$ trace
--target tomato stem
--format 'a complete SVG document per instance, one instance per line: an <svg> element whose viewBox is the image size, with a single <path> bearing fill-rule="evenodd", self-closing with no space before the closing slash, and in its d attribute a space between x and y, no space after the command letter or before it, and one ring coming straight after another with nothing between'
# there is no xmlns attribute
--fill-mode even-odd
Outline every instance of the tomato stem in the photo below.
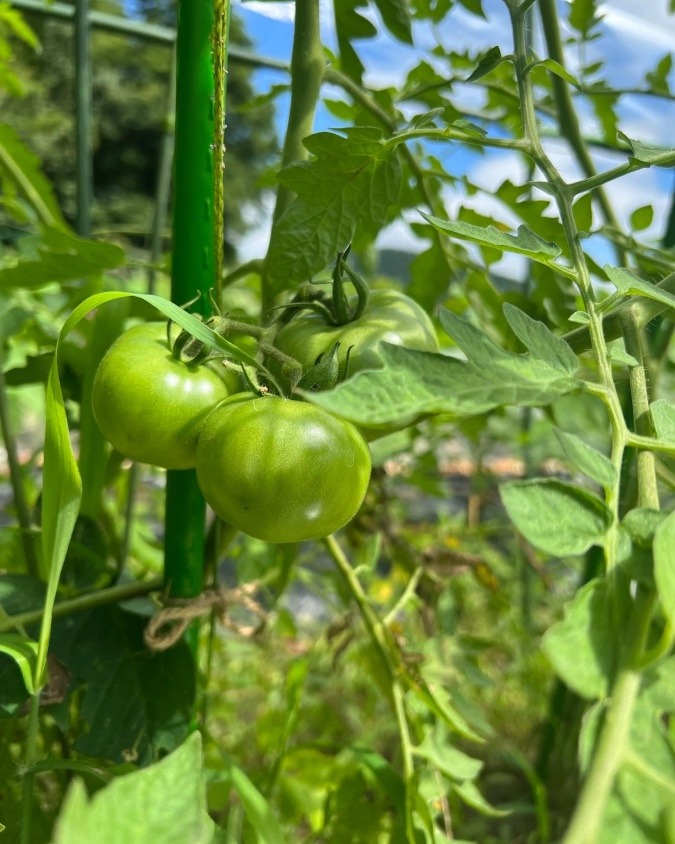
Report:
<svg viewBox="0 0 675 844"><path fill-rule="evenodd" d="M345 266L344 260L349 252L349 247L343 252L338 254L332 276L332 309L335 316L335 321L337 325L344 325L350 322L350 316L347 297L344 290L343 270Z"/></svg>

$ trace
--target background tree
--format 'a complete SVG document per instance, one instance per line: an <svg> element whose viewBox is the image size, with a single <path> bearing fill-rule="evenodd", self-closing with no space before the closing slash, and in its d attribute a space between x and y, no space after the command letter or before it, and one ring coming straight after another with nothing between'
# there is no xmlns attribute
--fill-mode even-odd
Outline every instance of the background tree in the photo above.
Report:
<svg viewBox="0 0 675 844"><path fill-rule="evenodd" d="M124 35L92 30L93 165L94 179L93 223L96 229L119 232L142 244L152 217L161 136L167 124L168 86L172 53L171 47ZM71 220L75 218L75 184L73 35L71 22L26 13L25 17L37 35L43 49L38 53L23 45L16 46L16 71L24 81L25 95L20 99L0 91L2 117L42 160L46 174L52 181L65 216ZM277 146L271 104L243 110L254 98L250 67L234 63L228 75L227 160L228 174L225 201L225 235L243 231L247 227L243 207L258 200L260 193L259 180ZM139 13L144 19L172 27L174 20L173 4L149 2L140 4ZM231 43L247 47L253 45L236 17L231 22ZM92 4L97 10L124 15L122 5L112 0Z"/></svg>

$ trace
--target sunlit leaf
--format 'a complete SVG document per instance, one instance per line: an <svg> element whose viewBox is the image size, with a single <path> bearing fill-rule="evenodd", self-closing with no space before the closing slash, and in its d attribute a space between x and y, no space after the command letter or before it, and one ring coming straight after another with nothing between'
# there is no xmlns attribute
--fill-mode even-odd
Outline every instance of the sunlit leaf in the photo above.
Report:
<svg viewBox="0 0 675 844"><path fill-rule="evenodd" d="M654 573L658 592L665 613L671 623L675 623L675 512L671 512L657 527L654 536Z"/></svg>
<svg viewBox="0 0 675 844"><path fill-rule="evenodd" d="M664 147L646 144L640 141L632 139L627 136L622 132L618 132L618 137L630 146L632 154L632 159L642 164L666 167L675 166L675 148L671 147Z"/></svg>
<svg viewBox="0 0 675 844"><path fill-rule="evenodd" d="M574 467L604 487L611 488L616 483L617 473L612 463L606 456L589 445L583 440L575 435L556 428L555 433L568 459Z"/></svg>
<svg viewBox="0 0 675 844"><path fill-rule="evenodd" d="M572 0L569 17L569 23L575 29L585 38L589 35L591 31L601 19L601 15L597 13L597 0Z"/></svg>
<svg viewBox="0 0 675 844"><path fill-rule="evenodd" d="M207 813L200 732L194 731L182 746L153 766L117 777L89 798L83 780L77 779L70 786L55 827L53 844L70 844L74 841L86 841L90 844L109 844L113 841L143 842L147 844L164 844L181 841L197 844L212 844L215 825Z"/></svg>
<svg viewBox="0 0 675 844"><path fill-rule="evenodd" d="M562 79L578 90L581 90L581 86L578 80L558 62L552 59L544 59L536 62L532 67L540 67L545 69L549 72Z"/></svg>
<svg viewBox="0 0 675 844"><path fill-rule="evenodd" d="M654 214L654 210L652 205L645 205L636 209L631 213L630 220L630 226L632 231L639 231L649 228L652 222Z"/></svg>
<svg viewBox="0 0 675 844"><path fill-rule="evenodd" d="M467 79L466 82L475 82L488 74L496 67L503 62L511 59L511 56L502 56L500 48L496 46L489 49L487 53L483 56L475 69Z"/></svg>
<svg viewBox="0 0 675 844"><path fill-rule="evenodd" d="M660 399L650 404L650 410L657 437L668 442L675 442L675 405L664 399Z"/></svg>
<svg viewBox="0 0 675 844"><path fill-rule="evenodd" d="M544 635L542 647L557 673L566 684L584 698L592 700L607 696L616 657L616 629L611 622L612 617L611 602L606 579L596 579L588 583L577 592L572 602L566 607L563 619L555 623Z"/></svg>
<svg viewBox="0 0 675 844"><path fill-rule="evenodd" d="M38 643L27 637L17 633L0 634L0 652L6 654L12 658L19 667L24 683L29 694L34 694L36 690L34 679L37 659Z"/></svg>
<svg viewBox="0 0 675 844"><path fill-rule="evenodd" d="M448 221L423 213L424 217L438 230L460 239L512 253L524 255L532 259L550 266L556 257L562 253L558 245L544 240L525 226L519 226L517 235L513 235L503 232L492 226L483 228L460 221Z"/></svg>
<svg viewBox="0 0 675 844"><path fill-rule="evenodd" d="M601 545L612 522L612 513L598 497L579 487L553 479L535 479L508 482L500 486L501 498L509 516L523 536L536 547L550 555L563 556L584 554L592 545Z"/></svg>
<svg viewBox="0 0 675 844"><path fill-rule="evenodd" d="M530 332L531 354L519 355L503 350L484 332L447 310L441 310L442 325L469 358L467 362L445 356L384 344L380 351L385 368L360 372L331 391L305 394L308 400L359 424L377 426L389 423L409 424L422 415L432 413L449 413L459 417L476 415L501 405L545 405L580 386L573 375L578 363L574 354L562 351L564 345L547 330L543 331L518 318L518 330Z"/></svg>
<svg viewBox="0 0 675 844"><path fill-rule="evenodd" d="M663 304L671 308L675 308L675 295L660 287L650 282L643 280L627 269L605 265L604 270L621 295L643 296Z"/></svg>
<svg viewBox="0 0 675 844"><path fill-rule="evenodd" d="M359 127L342 130L345 136L327 131L306 138L305 144L313 156L311 160L290 165L281 172L279 179L297 195L274 228L267 259L269 281L272 289L278 292L308 279L328 265L351 242L357 225L365 232L376 232L386 222L389 206L397 200L400 187L400 167L395 148L385 146L380 130Z"/></svg>

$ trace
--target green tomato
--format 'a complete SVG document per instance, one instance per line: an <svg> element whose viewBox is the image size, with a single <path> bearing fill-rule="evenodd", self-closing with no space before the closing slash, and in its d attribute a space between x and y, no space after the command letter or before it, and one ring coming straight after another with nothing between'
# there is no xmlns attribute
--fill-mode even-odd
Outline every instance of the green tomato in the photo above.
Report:
<svg viewBox="0 0 675 844"><path fill-rule="evenodd" d="M371 291L366 309L360 318L341 326L329 326L322 315L313 311L303 311L280 329L274 340L274 346L302 364L304 371L313 366L319 356L327 353L337 342L341 343L338 354L340 378L344 377L347 354L349 349L349 374L360 370L378 368L382 365L380 344L384 342L424 351L437 352L439 348L435 329L429 317L420 305L404 294L394 290L383 289ZM279 371L279 362L270 361L270 367ZM353 309L356 305L356 297L349 299L349 307Z"/></svg>
<svg viewBox="0 0 675 844"><path fill-rule="evenodd" d="M95 418L106 439L122 454L134 460L171 469L194 468L198 435L205 420L216 404L238 389L238 377L218 363L187 365L174 357L166 341L166 324L158 322L138 325L123 333L111 346L99 365L94 380L92 401Z"/></svg>
<svg viewBox="0 0 675 844"><path fill-rule="evenodd" d="M324 537L339 529L352 519L363 501L370 477L371 461L367 445L354 425L308 403L271 396L257 397L245 393L232 397L219 405L209 416L199 438L197 453L197 479L205 499L218 516L234 527L253 537L275 543L296 542Z"/></svg>

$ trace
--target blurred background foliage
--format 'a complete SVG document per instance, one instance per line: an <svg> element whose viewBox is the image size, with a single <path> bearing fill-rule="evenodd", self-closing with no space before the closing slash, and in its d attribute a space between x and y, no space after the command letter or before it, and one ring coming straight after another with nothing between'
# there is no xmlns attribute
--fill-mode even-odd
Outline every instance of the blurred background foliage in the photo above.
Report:
<svg viewBox="0 0 675 844"><path fill-rule="evenodd" d="M173 129L169 106L169 81L173 50L170 45L93 28L91 38L93 129L93 194L92 221L96 235L118 236L139 247L146 244L153 214L162 134ZM74 122L74 51L72 22L25 11L24 18L37 37L40 47L15 41L12 70L20 81L20 89L0 91L2 122L14 128L23 142L39 157L67 220L73 222L76 212ZM270 164L277 149L273 107L269 104L248 110L244 119L238 112L254 98L250 67L233 62L228 75L227 158L227 190L225 196L225 231L236 235L247 228L245 209L260 200L260 176ZM175 26L175 2L138 1L137 8L140 19L170 27ZM241 47L253 46L238 18L234 15L231 24L231 42ZM92 10L124 16L124 5L113 0L97 0L91 4Z"/></svg>

